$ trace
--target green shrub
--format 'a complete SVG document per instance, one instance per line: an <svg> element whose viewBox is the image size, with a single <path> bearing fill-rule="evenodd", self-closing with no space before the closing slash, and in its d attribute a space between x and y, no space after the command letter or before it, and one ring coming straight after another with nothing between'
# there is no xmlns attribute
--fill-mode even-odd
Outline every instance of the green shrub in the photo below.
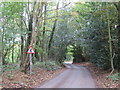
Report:
<svg viewBox="0 0 120 90"><path fill-rule="evenodd" d="M120 73L116 73L108 77L110 78L114 81L116 81L120 80Z"/></svg>
<svg viewBox="0 0 120 90"><path fill-rule="evenodd" d="M37 62L32 66L37 67L38 67L48 70L55 70L60 68L60 66L54 61L52 61L48 60L50 61L41 62Z"/></svg>

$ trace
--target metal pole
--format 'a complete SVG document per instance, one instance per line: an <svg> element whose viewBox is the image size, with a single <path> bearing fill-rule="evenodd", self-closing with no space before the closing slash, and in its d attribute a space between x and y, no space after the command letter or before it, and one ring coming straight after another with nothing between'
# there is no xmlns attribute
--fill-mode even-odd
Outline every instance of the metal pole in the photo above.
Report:
<svg viewBox="0 0 120 90"><path fill-rule="evenodd" d="M30 76L32 73L32 54L30 54Z"/></svg>

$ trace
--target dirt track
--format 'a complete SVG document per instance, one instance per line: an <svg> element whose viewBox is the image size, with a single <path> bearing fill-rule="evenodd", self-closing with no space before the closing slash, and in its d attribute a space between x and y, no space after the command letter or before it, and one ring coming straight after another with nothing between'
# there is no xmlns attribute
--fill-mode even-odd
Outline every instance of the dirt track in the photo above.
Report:
<svg viewBox="0 0 120 90"><path fill-rule="evenodd" d="M89 71L84 67L78 65L72 64L66 64L66 66L68 69L59 75L55 78L47 82L39 87L40 88L96 88L96 86L92 77Z"/></svg>

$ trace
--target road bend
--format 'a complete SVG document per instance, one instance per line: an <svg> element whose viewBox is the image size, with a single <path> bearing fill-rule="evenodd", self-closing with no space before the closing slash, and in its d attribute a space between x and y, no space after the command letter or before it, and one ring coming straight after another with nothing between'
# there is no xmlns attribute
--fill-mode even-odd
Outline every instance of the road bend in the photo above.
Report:
<svg viewBox="0 0 120 90"><path fill-rule="evenodd" d="M92 76L88 70L84 67L79 65L71 64L66 64L67 70L66 70L62 73L56 77L45 83L38 88L96 88L96 85L93 78L92 77Z"/></svg>

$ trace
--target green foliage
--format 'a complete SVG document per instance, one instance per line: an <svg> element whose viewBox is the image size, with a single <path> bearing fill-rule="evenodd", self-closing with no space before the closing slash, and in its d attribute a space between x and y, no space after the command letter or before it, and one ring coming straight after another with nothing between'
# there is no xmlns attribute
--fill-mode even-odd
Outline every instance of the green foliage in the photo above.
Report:
<svg viewBox="0 0 120 90"><path fill-rule="evenodd" d="M20 69L19 68L19 64L9 64L7 65L2 65L2 71L12 71Z"/></svg>
<svg viewBox="0 0 120 90"><path fill-rule="evenodd" d="M1 18L2 18L0 27L2 32L2 47L3 57L2 57L4 61L4 63L2 64L12 63L10 62L15 63L19 61L17 61L20 54L19 55L20 50L19 45L20 47L20 40L21 36L25 37L28 32L24 32L25 28L26 30L25 26L22 26L24 30L21 30L21 25L20 27L22 20L23 16L22 14L24 13L23 10L26 6L28 4L21 2L2 2L0 7L1 9Z"/></svg>
<svg viewBox="0 0 120 90"><path fill-rule="evenodd" d="M118 65L119 61L119 55L115 53L117 53L120 45L118 43L118 39L119 35L117 35L117 32L114 26L118 24L118 16L117 18L118 13L114 3L108 3L93 2L77 3L70 7L65 7L61 9L57 10L51 10L56 8L57 3L53 2L47 4L46 23L44 26L43 22L44 24L44 14L42 9L45 5L41 6L43 4L36 3L33 13L33 23L30 25L33 25L33 29L35 30L34 35L32 38L34 38L33 43L32 43L34 48L35 45L35 52L34 62L39 61L43 53L43 56L46 61L47 62L40 62L35 63L35 67L36 66L44 67L48 69L53 68L58 66L54 63L54 60L58 64L60 64L64 62L64 60L71 60L74 56L74 60L83 61L84 61L84 57L88 57L91 62L95 63L98 67L102 67L104 69L109 69L110 67L110 56L109 45L108 28L110 28L111 37L112 45L112 51L113 49L112 56L115 52L114 62L115 68L120 69L120 65ZM26 60L25 58L28 44L28 34L30 34L33 32L29 31L29 19L31 14L32 14L31 10L33 9L33 2L29 3L29 4L25 2L3 2L5 3L0 3L0 11L1 23L0 27L2 35L1 37L2 39L2 49L4 64L13 63L18 63L21 58L21 53L24 48L23 54L24 56L24 61ZM57 18L54 35L51 44L49 59L47 59L48 53L48 45L51 33L54 23L54 22ZM109 16L109 21L110 27L108 27L108 22L107 13ZM36 20L38 17L38 21L34 28L34 24ZM60 6L64 6L66 4L61 2ZM42 10L39 16L37 16L39 10ZM45 27L45 33L43 33L43 27ZM28 5L30 5L30 10L28 10ZM3 68L6 70L13 70L11 69L13 68L9 69ZM58 17L56 16L56 12L58 12ZM23 44L23 49L20 48ZM42 42L44 42L44 44L42 47ZM22 41L23 38L23 43Z"/></svg>
<svg viewBox="0 0 120 90"><path fill-rule="evenodd" d="M9 79L12 80L13 80L14 76L13 72L10 72L8 75Z"/></svg>
<svg viewBox="0 0 120 90"><path fill-rule="evenodd" d="M70 45L68 46L67 47L66 57L65 61L72 61L73 59L73 51L72 53L73 49L73 47L74 46Z"/></svg>
<svg viewBox="0 0 120 90"><path fill-rule="evenodd" d="M70 34L69 30L67 26L67 17L63 16L62 16L58 19L63 19L64 17L64 21L60 21L58 20L56 27L55 35L54 35L52 44L50 54L50 58L52 58L52 59L57 61L58 63L62 63L66 58L67 47L71 42L72 36L74 35L70 36L69 34Z"/></svg>
<svg viewBox="0 0 120 90"><path fill-rule="evenodd" d="M2 70L2 72L0 73L3 77L4 79L4 75L8 75L6 76L11 80L15 79L14 78L14 73L13 72L20 69L18 64L11 64L7 65L3 65L1 66ZM5 72L5 73L4 74L4 72Z"/></svg>
<svg viewBox="0 0 120 90"><path fill-rule="evenodd" d="M73 55L73 63L78 63L86 61L85 60L85 58L84 58L81 46L77 45L74 46Z"/></svg>
<svg viewBox="0 0 120 90"><path fill-rule="evenodd" d="M54 61L47 60L44 62L36 62L34 65L34 67L38 67L48 70L55 70L60 68L60 66Z"/></svg>
<svg viewBox="0 0 120 90"><path fill-rule="evenodd" d="M79 27L74 27L74 29L77 29L77 34L76 38L77 38L75 43L79 44L85 50L87 50L83 52L86 53L87 57L89 57L89 60L93 63L94 63L99 67L104 68L102 69L107 69L111 68L110 57L109 45L108 28L107 12L109 13L110 23L110 28L112 39L113 52L117 53L115 52L118 50L114 49L118 47L117 45L116 47L117 43L115 40L117 40L116 34L117 35L114 27L116 23L117 19L116 14L117 16L117 12L115 7L113 3L98 3L90 2L92 3L76 4L73 8L73 10L76 11L78 16L76 17L74 17L77 22ZM116 57L115 55L114 62L114 66L117 67L118 67L117 63L118 63L117 55ZM80 51L79 48L78 51ZM107 8L106 6L107 4ZM114 15L113 13L114 11Z"/></svg>
<svg viewBox="0 0 120 90"><path fill-rule="evenodd" d="M120 73L116 73L108 77L110 78L114 81L116 81L120 80Z"/></svg>

